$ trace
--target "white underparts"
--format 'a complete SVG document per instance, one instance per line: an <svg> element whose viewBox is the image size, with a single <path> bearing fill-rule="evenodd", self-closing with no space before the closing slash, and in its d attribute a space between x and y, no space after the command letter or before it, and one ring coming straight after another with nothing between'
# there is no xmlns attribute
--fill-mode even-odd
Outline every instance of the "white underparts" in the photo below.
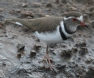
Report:
<svg viewBox="0 0 94 78"><path fill-rule="evenodd" d="M39 34L37 30L35 33L35 35L41 40L47 43L47 44L56 43L61 43L63 40L60 33L59 29L59 25L58 25L55 31L51 32L40 33ZM60 25L64 34L68 37L72 36L66 32L64 27L63 20L62 22L61 20Z"/></svg>
<svg viewBox="0 0 94 78"><path fill-rule="evenodd" d="M35 33L38 38L43 41L47 43L47 44L56 43L62 42L62 38L59 31L59 26L57 26L56 30L52 32L39 33L36 31Z"/></svg>

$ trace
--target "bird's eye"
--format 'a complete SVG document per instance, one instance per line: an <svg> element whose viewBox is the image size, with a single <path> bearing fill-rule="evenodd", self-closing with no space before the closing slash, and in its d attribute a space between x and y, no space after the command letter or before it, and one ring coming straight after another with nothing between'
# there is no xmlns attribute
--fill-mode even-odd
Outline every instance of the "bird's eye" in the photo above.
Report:
<svg viewBox="0 0 94 78"><path fill-rule="evenodd" d="M72 18L73 21L77 21L77 19L76 18Z"/></svg>

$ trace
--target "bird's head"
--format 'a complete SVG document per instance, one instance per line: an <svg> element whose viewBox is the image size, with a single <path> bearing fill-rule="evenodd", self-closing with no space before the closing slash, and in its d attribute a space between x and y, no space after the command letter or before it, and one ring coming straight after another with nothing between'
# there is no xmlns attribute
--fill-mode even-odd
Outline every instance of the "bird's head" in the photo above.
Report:
<svg viewBox="0 0 94 78"><path fill-rule="evenodd" d="M70 21L68 22L74 25L75 25L79 26L77 25L85 26L85 23L83 21L83 16L82 15L78 17L71 16L67 18L68 17L64 17L64 21Z"/></svg>
<svg viewBox="0 0 94 78"><path fill-rule="evenodd" d="M82 26L85 27L85 25L83 15L82 16L79 12L75 12L74 11L67 13L64 18L64 22L65 26L69 32L70 31L75 32L78 26Z"/></svg>

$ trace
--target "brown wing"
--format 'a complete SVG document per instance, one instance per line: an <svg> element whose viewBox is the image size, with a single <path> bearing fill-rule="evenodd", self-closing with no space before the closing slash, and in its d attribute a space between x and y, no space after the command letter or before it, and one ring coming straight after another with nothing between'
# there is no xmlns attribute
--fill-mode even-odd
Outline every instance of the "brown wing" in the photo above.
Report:
<svg viewBox="0 0 94 78"><path fill-rule="evenodd" d="M41 32L52 31L56 29L56 25L57 27L63 19L63 17L56 17L52 16L48 16L46 17L39 18L33 19L24 19L14 18L10 20L6 20L9 22L21 22L19 23L24 24L22 25L28 28L28 29L34 32L35 31Z"/></svg>
<svg viewBox="0 0 94 78"><path fill-rule="evenodd" d="M53 17L53 16L48 16L48 17L38 18L31 21L31 29L33 27L33 29L35 29L35 31L38 31L38 32L46 32L46 31L52 31L55 30L57 26L59 25L62 20L64 19L62 17ZM32 29L31 30L32 30Z"/></svg>

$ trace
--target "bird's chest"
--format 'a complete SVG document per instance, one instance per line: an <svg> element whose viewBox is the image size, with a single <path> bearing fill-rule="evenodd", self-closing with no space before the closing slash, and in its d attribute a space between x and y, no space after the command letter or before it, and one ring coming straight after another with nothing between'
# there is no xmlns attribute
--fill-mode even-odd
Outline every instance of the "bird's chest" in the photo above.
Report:
<svg viewBox="0 0 94 78"><path fill-rule="evenodd" d="M35 33L35 35L41 40L49 44L54 43L59 43L63 41L63 40L60 33L59 28L59 26L56 28L57 29L52 32L48 31L44 33L43 32L39 33L37 30Z"/></svg>

